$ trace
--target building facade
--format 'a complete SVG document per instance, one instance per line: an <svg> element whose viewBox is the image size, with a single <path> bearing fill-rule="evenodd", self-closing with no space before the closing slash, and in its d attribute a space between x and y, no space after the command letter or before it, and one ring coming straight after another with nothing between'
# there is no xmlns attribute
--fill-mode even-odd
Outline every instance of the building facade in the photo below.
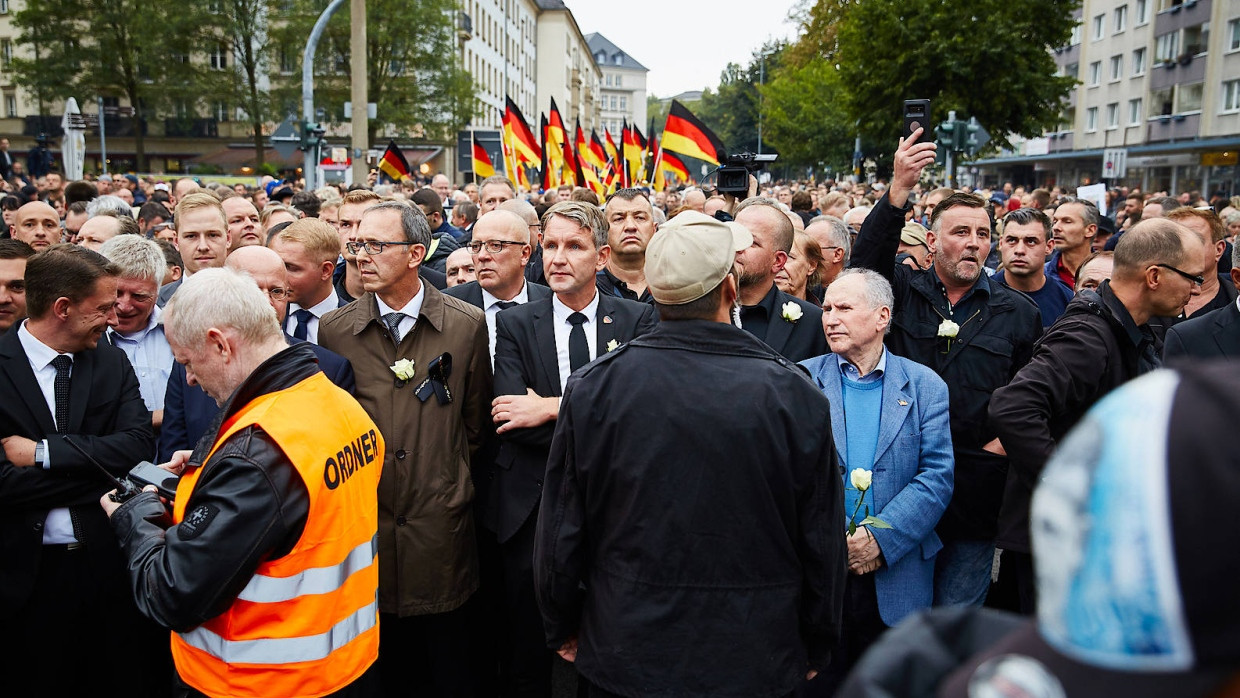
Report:
<svg viewBox="0 0 1240 698"><path fill-rule="evenodd" d="M561 0L537 0L541 10L538 20L537 102L539 111L549 110L551 98L555 99L566 127L573 128L578 119L586 134L599 125L601 71L573 15ZM537 113L526 113L532 127L536 128Z"/></svg>
<svg viewBox="0 0 1240 698"><path fill-rule="evenodd" d="M1079 84L1071 93L1060 126L1041 137L1021 142L1015 151L971 163L984 183L1010 181L1039 186L1058 185L1068 188L1101 181L1111 186L1141 187L1142 191L1240 192L1240 0L1086 0L1076 14L1078 22L1068 46L1054 50L1060 74L1077 77Z"/></svg>
<svg viewBox="0 0 1240 698"><path fill-rule="evenodd" d="M647 129L647 94L646 85L648 69L599 33L593 33L584 37L602 74L599 113L600 124L619 140L624 121L637 125L644 133Z"/></svg>

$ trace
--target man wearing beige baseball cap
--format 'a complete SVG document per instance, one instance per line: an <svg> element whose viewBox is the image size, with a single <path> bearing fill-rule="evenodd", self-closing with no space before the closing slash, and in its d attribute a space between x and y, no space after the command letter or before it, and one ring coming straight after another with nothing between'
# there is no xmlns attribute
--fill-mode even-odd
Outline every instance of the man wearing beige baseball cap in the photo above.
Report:
<svg viewBox="0 0 1240 698"><path fill-rule="evenodd" d="M826 665L840 625L846 564L843 536L831 535L845 515L827 400L793 364L731 322L740 293L734 256L753 242L744 225L723 223L691 210L670 220L655 234L646 251L645 276L661 320L659 327L611 351L572 375L562 399L543 485L534 556L535 588L549 643L577 668L591 695L792 695L800 683Z"/></svg>

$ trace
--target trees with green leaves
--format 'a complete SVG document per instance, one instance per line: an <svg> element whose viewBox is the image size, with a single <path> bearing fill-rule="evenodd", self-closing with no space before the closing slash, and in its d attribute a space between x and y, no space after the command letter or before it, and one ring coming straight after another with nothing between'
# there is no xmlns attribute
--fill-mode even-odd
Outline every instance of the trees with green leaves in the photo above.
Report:
<svg viewBox="0 0 1240 698"><path fill-rule="evenodd" d="M449 143L468 121L475 105L473 80L461 64L455 21L457 6L455 0L367 0L367 60L369 101L377 103L377 118L370 122L369 140L373 143L378 129L389 125L394 131L393 136L404 136L436 143ZM350 100L349 55L349 13L340 11L331 19L317 49L315 104L324 108L327 122L343 119L343 103ZM309 32L326 3L321 0L285 0L287 8L280 16L288 21L274 32L280 52L300 57ZM281 105L294 111L300 95L300 79L290 80L276 90Z"/></svg>
<svg viewBox="0 0 1240 698"><path fill-rule="evenodd" d="M261 170L265 162L264 124L274 120L269 88L269 74L272 67L270 50L272 46L270 17L273 10L268 0L208 0L206 23L200 27L202 43L212 48L216 56L225 56L225 60L206 74L205 92L226 110L239 106L249 123L256 154L255 167Z"/></svg>
<svg viewBox="0 0 1240 698"><path fill-rule="evenodd" d="M779 154L781 164L787 167L830 168L838 171L847 167L852 157L855 128L841 107L842 89L836 68L823 58L814 58L801 65L782 65L762 88L764 137Z"/></svg>
<svg viewBox="0 0 1240 698"><path fill-rule="evenodd" d="M18 41L31 47L35 58L12 60L16 83L34 92L42 110L59 113L61 107L50 102L74 96L83 102L97 97L126 99L133 108L132 125L138 169L146 169L144 121L182 103L196 101L203 66L189 57L201 48L198 28L202 21L198 6L125 0L28 0L24 8L16 13L14 22L19 32Z"/></svg>

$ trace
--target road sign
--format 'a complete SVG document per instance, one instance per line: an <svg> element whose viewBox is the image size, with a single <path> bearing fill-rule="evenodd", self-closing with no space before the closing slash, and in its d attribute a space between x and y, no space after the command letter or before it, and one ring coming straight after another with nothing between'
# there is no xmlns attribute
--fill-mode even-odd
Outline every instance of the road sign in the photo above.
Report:
<svg viewBox="0 0 1240 698"><path fill-rule="evenodd" d="M1127 150L1123 148L1117 149L1104 149L1102 173L1102 178L1107 180L1125 177L1127 164Z"/></svg>
<svg viewBox="0 0 1240 698"><path fill-rule="evenodd" d="M273 149L284 159L292 158L300 148L301 139L297 119L290 119L281 123L272 134L270 138Z"/></svg>

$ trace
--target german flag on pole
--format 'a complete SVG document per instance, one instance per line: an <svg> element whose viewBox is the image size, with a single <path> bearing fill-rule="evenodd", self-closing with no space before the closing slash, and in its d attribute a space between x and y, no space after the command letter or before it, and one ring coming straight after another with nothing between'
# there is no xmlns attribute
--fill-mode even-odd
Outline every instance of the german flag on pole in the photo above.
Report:
<svg viewBox="0 0 1240 698"><path fill-rule="evenodd" d="M503 119L503 129L518 161L522 163L539 163L541 158L541 148L528 124L516 104L510 97L506 97L506 108Z"/></svg>
<svg viewBox="0 0 1240 698"><path fill-rule="evenodd" d="M618 166L621 161L620 153L615 141L609 130L605 129L603 140L603 146L606 153L607 159Z"/></svg>
<svg viewBox="0 0 1240 698"><path fill-rule="evenodd" d="M540 171L541 179L541 189L545 191L550 189L554 186L553 181L548 153L553 150L552 145L549 141L548 136L549 127L547 118L545 114L540 114L540 134L544 145L548 146L541 149Z"/></svg>
<svg viewBox="0 0 1240 698"><path fill-rule="evenodd" d="M472 166L475 177L483 178L492 177L495 173L495 169L490 157L481 144L477 142L471 130L472 158Z"/></svg>
<svg viewBox="0 0 1240 698"><path fill-rule="evenodd" d="M393 138L389 143L379 162L378 169L394 181L402 181L410 177L409 164Z"/></svg>
<svg viewBox="0 0 1240 698"><path fill-rule="evenodd" d="M726 155L726 149L720 140L698 119L684 106L684 105L673 99L662 137L662 146L665 151L670 151L718 165Z"/></svg>
<svg viewBox="0 0 1240 698"><path fill-rule="evenodd" d="M585 178L584 171L589 166L582 163L588 163L588 145L578 117L576 121L574 139L572 147L566 146L566 158L570 163L573 169L576 185L583 186L587 183ZM571 158L568 156L571 150Z"/></svg>
<svg viewBox="0 0 1240 698"><path fill-rule="evenodd" d="M606 167L608 156L606 149L596 131L592 128L588 147L589 155L588 161L598 170L601 171Z"/></svg>
<svg viewBox="0 0 1240 698"><path fill-rule="evenodd" d="M623 163L625 172L623 186L633 186L634 182L639 181L641 173L643 158L644 141L635 124L630 126L626 125L622 137Z"/></svg>
<svg viewBox="0 0 1240 698"><path fill-rule="evenodd" d="M544 141L545 146L544 150L547 154L549 168L553 171L553 186L558 186L566 182L566 162L565 155L568 149L566 131L559 111L553 97L551 103L548 119L548 126Z"/></svg>
<svg viewBox="0 0 1240 698"><path fill-rule="evenodd" d="M686 166L678 157L671 153L664 150L662 156L660 169L662 173L669 173L675 176L678 181L689 181L689 172Z"/></svg>

